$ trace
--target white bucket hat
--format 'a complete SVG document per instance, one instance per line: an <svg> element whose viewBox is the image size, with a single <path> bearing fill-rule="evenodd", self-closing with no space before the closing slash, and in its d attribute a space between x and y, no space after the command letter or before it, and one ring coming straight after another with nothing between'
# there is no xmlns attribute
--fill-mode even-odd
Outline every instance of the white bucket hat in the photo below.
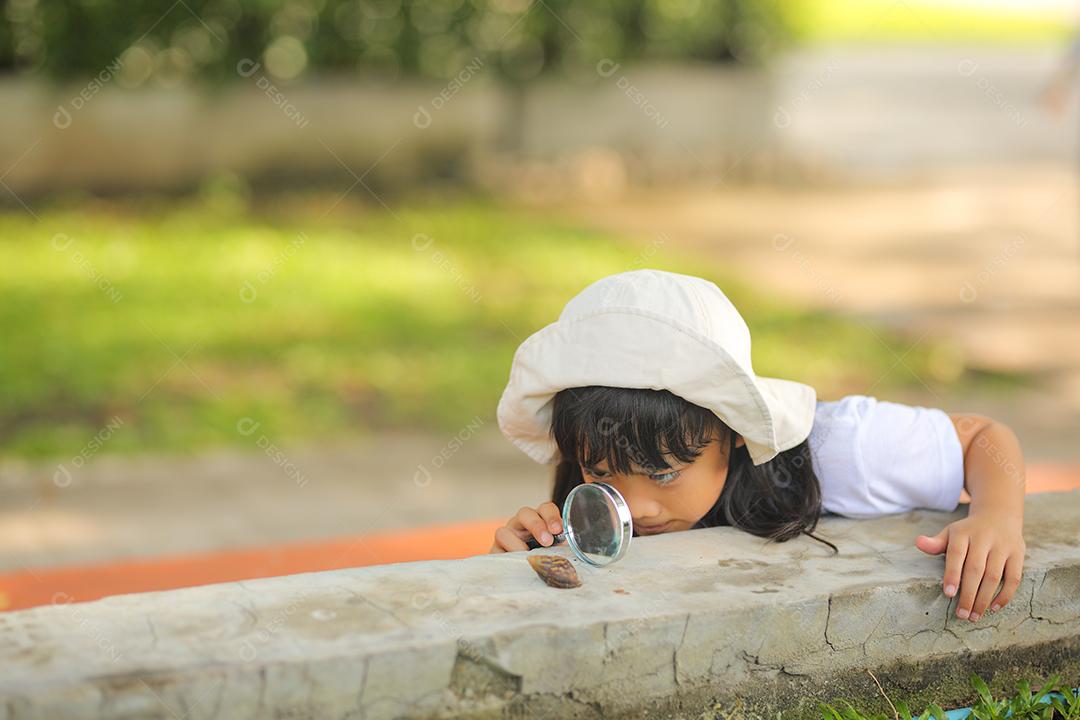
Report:
<svg viewBox="0 0 1080 720"><path fill-rule="evenodd" d="M567 388L596 385L627 388L665 389L716 414L728 426L743 437L755 466L804 441L811 431L816 405L816 391L805 384L755 375L751 365L750 336L746 322L716 284L698 277L651 269L642 269L611 275L589 285L567 303L557 321L532 334L516 349L508 382L497 407L497 420L503 435L537 462L547 464L558 461L558 449L550 432L554 393Z"/></svg>

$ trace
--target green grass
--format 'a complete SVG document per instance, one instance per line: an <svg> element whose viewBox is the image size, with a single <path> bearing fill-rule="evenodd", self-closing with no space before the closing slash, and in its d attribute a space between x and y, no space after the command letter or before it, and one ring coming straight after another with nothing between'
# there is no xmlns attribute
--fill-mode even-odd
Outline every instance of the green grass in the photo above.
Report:
<svg viewBox="0 0 1080 720"><path fill-rule="evenodd" d="M648 239L615 238L577 228L547 216L476 201L415 203L388 212L342 203L327 221L319 218L334 198L285 196L247 208L200 199L114 203L87 201L39 209L40 223L17 209L0 213L0 452L24 456L71 456L117 417L124 424L103 443L107 451L190 449L251 442L235 430L240 418L251 417L274 440L321 439L369 428L418 427L457 431L476 416L492 419L517 344L529 334L555 320L563 304L582 287L601 276L637 267L647 255L650 266L709 277L726 289L752 326L757 372L809 382L825 394L847 390L883 393L942 377L939 347L924 341L897 366L906 342L860 323L771 301L768 288L752 289L723 274L722 257L683 257L663 248L653 256ZM246 282L258 292L252 303L241 299ZM418 232L434 241L426 250L416 250Z"/></svg>
<svg viewBox="0 0 1080 720"><path fill-rule="evenodd" d="M984 681L977 674L971 674L969 681L976 693L969 718L975 720L1080 720L1080 697L1070 685L1062 685L1060 676L1051 677L1043 686L1033 693L1028 681L1018 681L1014 695L1002 698L995 698ZM819 705L823 720L909 720L914 717L920 720L946 720L945 712L940 705L932 704L918 716L912 714L907 703L900 701L894 703L884 692L879 683L878 688L888 704L891 712L866 713L855 708L850 702L844 701L842 710L831 704L823 703ZM877 684L878 679L871 674Z"/></svg>
<svg viewBox="0 0 1080 720"><path fill-rule="evenodd" d="M800 39L811 44L846 42L899 43L980 43L1012 45L1058 43L1066 42L1072 29L1067 19L1060 14L1027 10L1019 11L1006 8L949 6L924 0L817 0L800 6L797 12L791 13L791 20Z"/></svg>

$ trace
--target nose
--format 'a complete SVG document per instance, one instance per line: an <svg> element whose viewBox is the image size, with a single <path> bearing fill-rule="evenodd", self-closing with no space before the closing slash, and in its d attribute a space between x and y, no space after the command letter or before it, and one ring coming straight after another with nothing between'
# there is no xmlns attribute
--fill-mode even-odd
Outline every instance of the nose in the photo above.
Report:
<svg viewBox="0 0 1080 720"><path fill-rule="evenodd" d="M660 525L663 514L663 507L646 493L638 492L624 495L630 511L633 522L637 525Z"/></svg>

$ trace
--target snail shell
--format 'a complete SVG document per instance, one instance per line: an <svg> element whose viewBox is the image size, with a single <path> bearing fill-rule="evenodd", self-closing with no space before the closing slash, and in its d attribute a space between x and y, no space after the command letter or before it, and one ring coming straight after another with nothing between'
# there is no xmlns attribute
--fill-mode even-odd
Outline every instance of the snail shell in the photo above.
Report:
<svg viewBox="0 0 1080 720"><path fill-rule="evenodd" d="M577 587L582 584L573 565L563 557L552 555L531 555L527 559L534 570L547 585L558 588L570 588Z"/></svg>

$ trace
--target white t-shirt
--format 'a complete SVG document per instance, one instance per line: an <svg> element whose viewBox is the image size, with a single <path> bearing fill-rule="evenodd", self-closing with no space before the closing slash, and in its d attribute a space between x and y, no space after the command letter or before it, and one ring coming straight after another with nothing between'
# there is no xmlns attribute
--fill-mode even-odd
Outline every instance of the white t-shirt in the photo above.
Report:
<svg viewBox="0 0 1080 720"><path fill-rule="evenodd" d="M954 511L957 507L964 480L962 447L951 419L943 410L898 404L858 395L831 402L819 401L808 442L815 471L821 486L823 511L853 518L868 518L920 508Z"/></svg>

